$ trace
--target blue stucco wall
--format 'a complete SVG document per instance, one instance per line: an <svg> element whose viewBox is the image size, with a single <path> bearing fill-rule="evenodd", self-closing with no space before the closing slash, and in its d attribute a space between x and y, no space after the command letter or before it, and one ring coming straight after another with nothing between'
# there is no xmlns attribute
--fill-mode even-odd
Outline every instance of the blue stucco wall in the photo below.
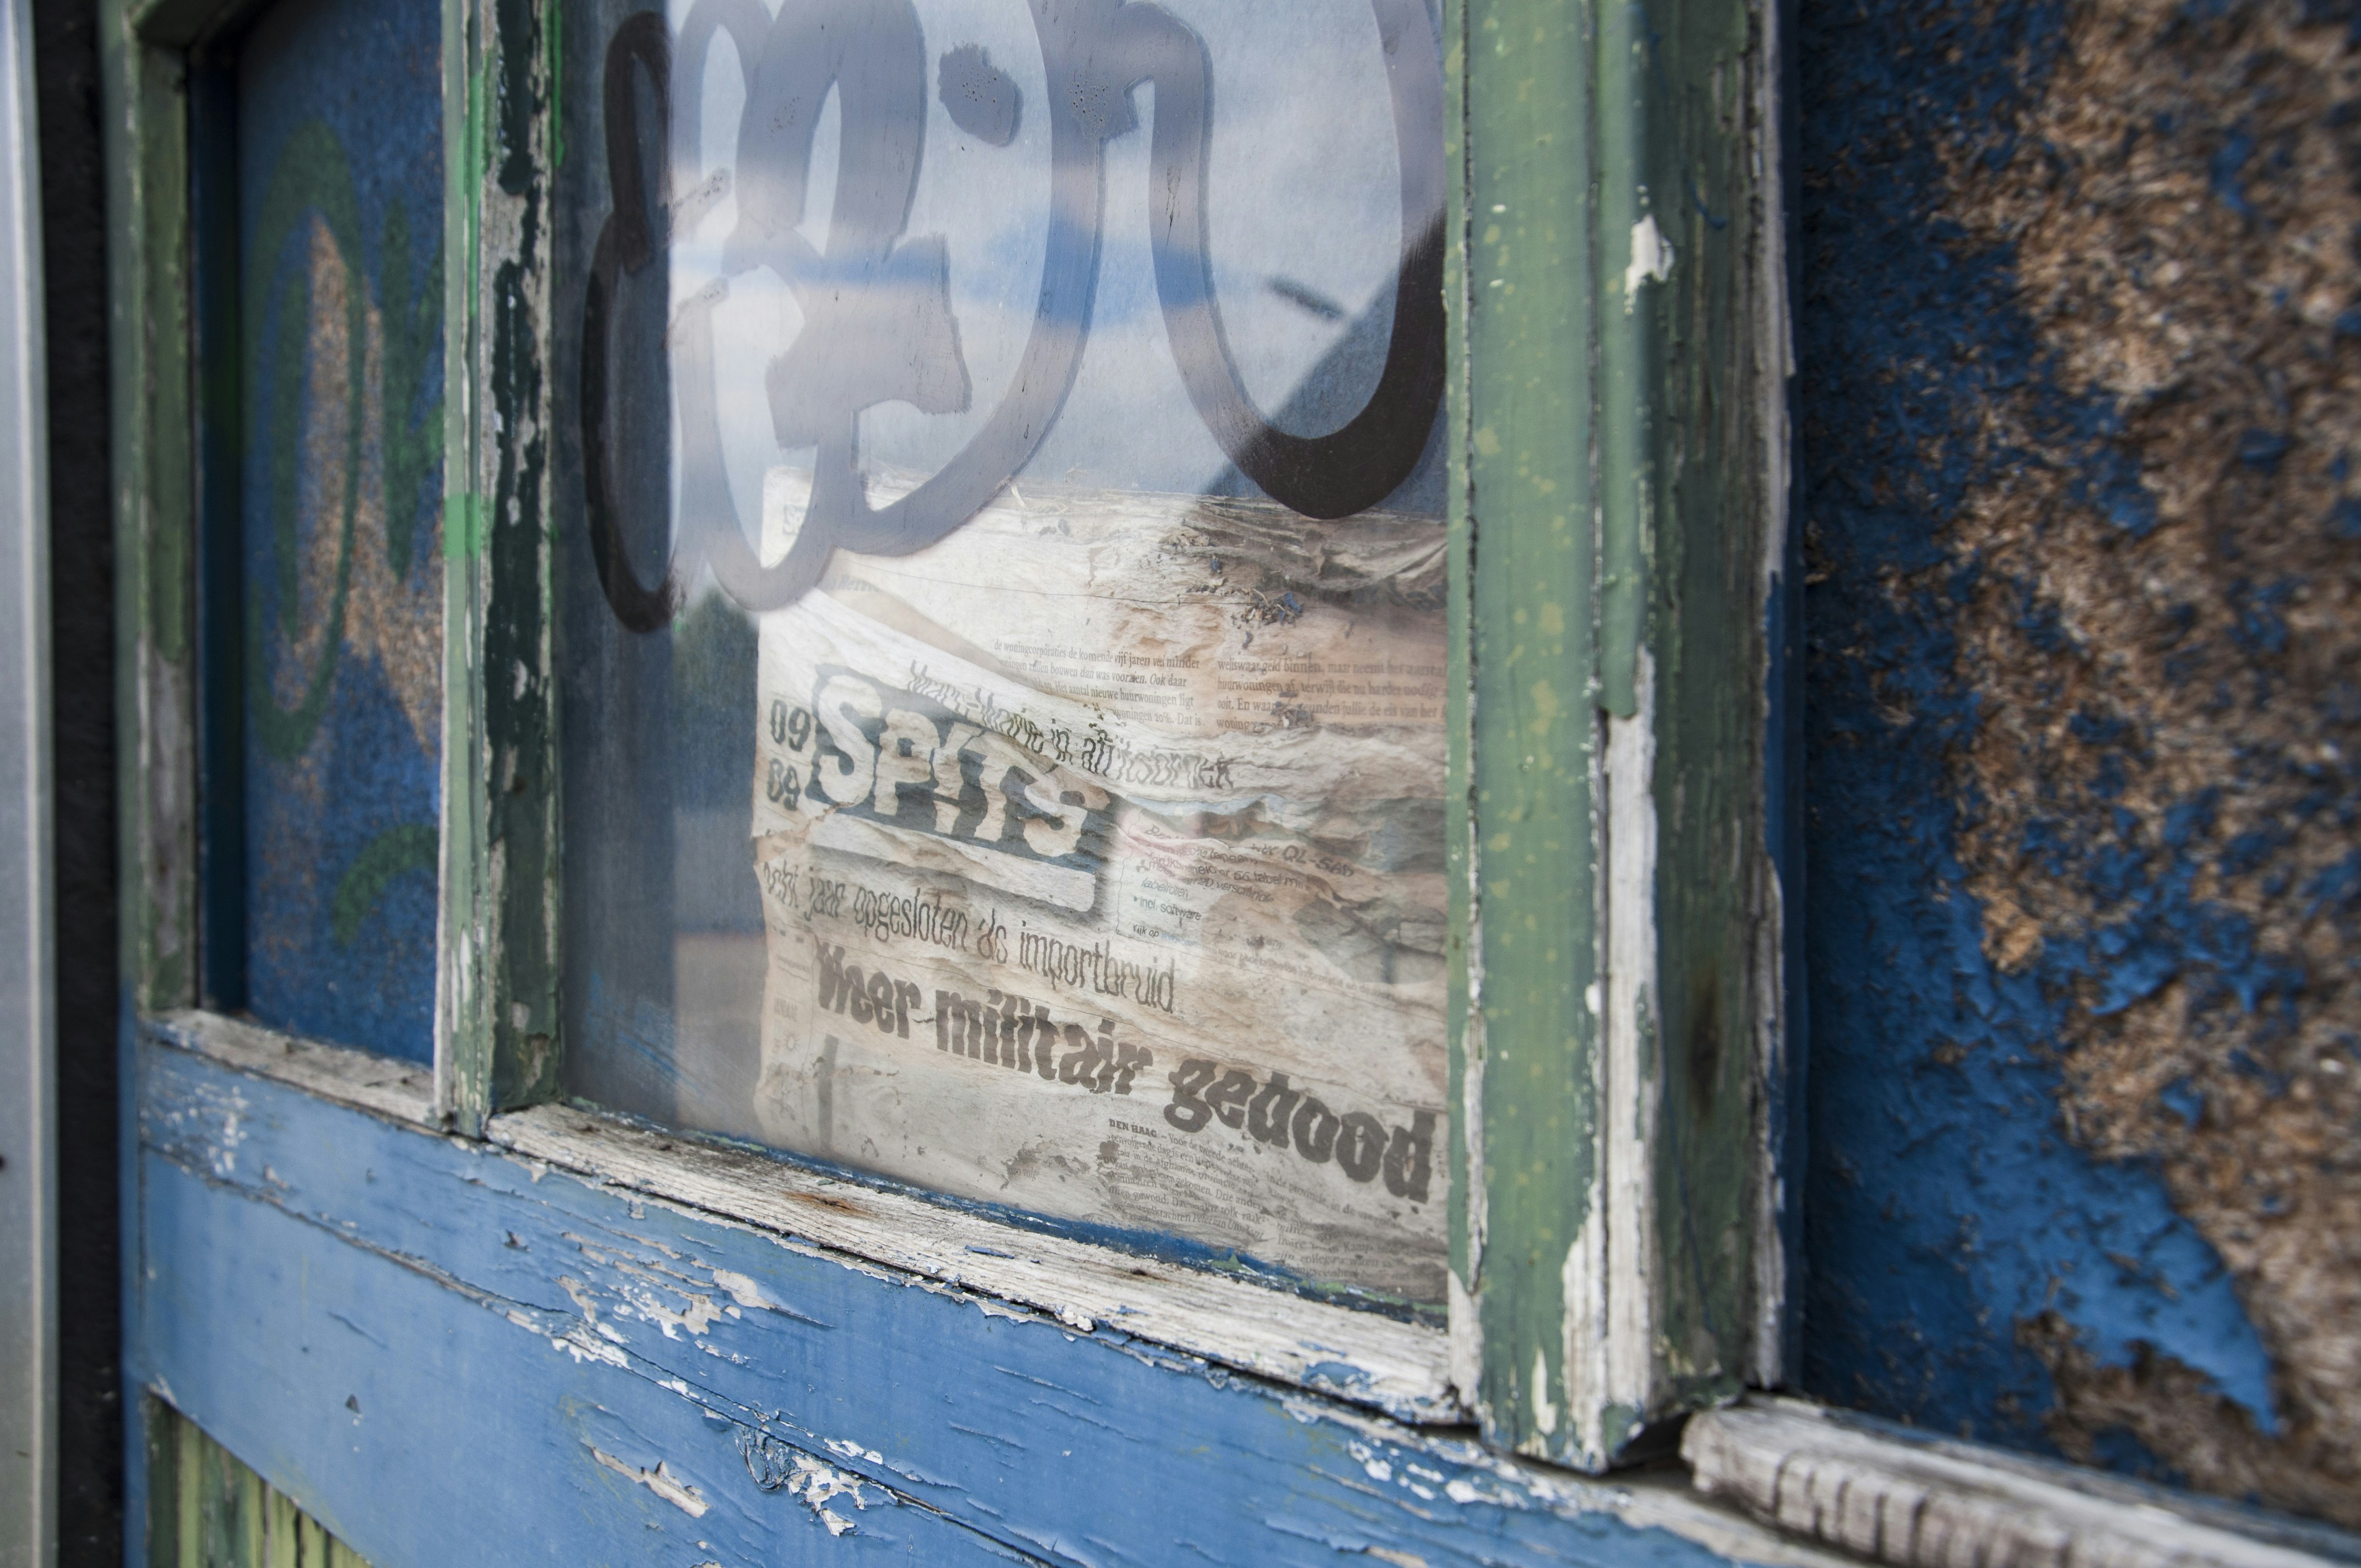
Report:
<svg viewBox="0 0 2361 1568"><path fill-rule="evenodd" d="M1809 1071L1805 1382L1815 1394L1938 1429L2096 1462L2354 1523L2361 1518L2361 1100L2356 986L2357 620L2349 609L2361 516L2344 448L2361 442L2361 280L2355 278L2355 6L2003 0L1976 6L1803 0L1800 33L1799 412L1806 549Z"/></svg>

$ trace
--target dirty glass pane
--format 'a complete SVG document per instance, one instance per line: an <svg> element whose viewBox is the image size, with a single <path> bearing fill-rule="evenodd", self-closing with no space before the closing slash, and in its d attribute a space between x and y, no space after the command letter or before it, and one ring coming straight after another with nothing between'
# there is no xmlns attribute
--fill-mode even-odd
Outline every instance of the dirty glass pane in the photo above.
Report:
<svg viewBox="0 0 2361 1568"><path fill-rule="evenodd" d="M243 772L245 1005L262 1021L316 1037L422 1059L432 1058L442 693L442 166L439 16L413 0L280 0L238 46L234 72L235 250L235 362L242 387L236 417L236 604L208 602L236 657Z"/></svg>
<svg viewBox="0 0 2361 1568"><path fill-rule="evenodd" d="M1419 0L1044 5L965 0L697 0L661 14L611 7L568 16L558 221L567 1071L585 1100L1411 1309L1442 1299L1446 1196L1444 1030L1441 75L1434 18Z"/></svg>

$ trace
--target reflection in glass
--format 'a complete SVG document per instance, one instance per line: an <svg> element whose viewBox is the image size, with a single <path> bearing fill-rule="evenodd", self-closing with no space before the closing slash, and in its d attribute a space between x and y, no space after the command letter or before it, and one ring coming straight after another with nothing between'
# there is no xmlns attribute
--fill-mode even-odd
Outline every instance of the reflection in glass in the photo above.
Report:
<svg viewBox="0 0 2361 1568"><path fill-rule="evenodd" d="M207 737L243 751L242 819L209 846L209 875L241 875L244 974L214 988L263 1021L303 1035L423 1060L433 1052L442 709L442 90L439 22L431 10L392 0L279 0L238 45L229 125L234 138L237 338L229 386L244 388L243 408L225 409L235 431L237 571L203 614L230 620L234 654L208 674L244 686L236 722Z"/></svg>
<svg viewBox="0 0 2361 1568"><path fill-rule="evenodd" d="M1047 1215L1162 1236L1279 1273L1412 1304L1441 1299L1445 1191L1442 982L1441 78L1433 21L1420 0L1032 5L993 0L706 0L569 28L566 170L565 410L567 1058L575 1092L611 1106Z"/></svg>

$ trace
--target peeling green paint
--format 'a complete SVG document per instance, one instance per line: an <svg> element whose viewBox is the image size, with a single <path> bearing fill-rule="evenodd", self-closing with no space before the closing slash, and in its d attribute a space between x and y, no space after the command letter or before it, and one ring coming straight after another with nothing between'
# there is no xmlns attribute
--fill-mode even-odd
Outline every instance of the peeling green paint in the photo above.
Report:
<svg viewBox="0 0 2361 1568"><path fill-rule="evenodd" d="M1595 256L1583 239L1593 225L1589 9L1522 0L1470 0L1466 10L1462 224L1467 233L1457 426L1477 432L1462 452L1468 641L1474 718L1466 775L1478 786L1472 827L1485 839L1468 957L1478 983L1462 1046L1477 1089L1463 1104L1481 1121L1480 1167L1470 1175L1481 1215L1461 1272L1481 1337L1477 1416L1493 1442L1552 1457L1565 1453L1563 1261L1587 1216L1596 1179L1598 1021L1583 1000L1598 975L1594 723L1561 723L1560 690L1586 694L1593 684L1594 553L1557 524L1592 510L1593 408L1586 323L1595 291Z"/></svg>
<svg viewBox="0 0 2361 1568"><path fill-rule="evenodd" d="M1727 88L1761 81L1763 35L1745 0L1669 0L1607 6L1467 0L1454 85L1458 176L1454 499L1466 709L1454 723L1451 760L1466 944L1455 997L1455 1084L1469 1119L1468 1212L1457 1220L1453 1268L1472 1301L1461 1349L1479 1351L1476 1403L1488 1438L1521 1452L1597 1469L1627 1455L1668 1414L1735 1393L1749 1373L1766 1311L1753 1265L1763 1179L1756 1020L1777 1006L1760 935L1776 917L1763 826L1766 568L1776 510L1765 486L1778 367L1763 364L1763 218L1778 205L1763 183L1762 98ZM1615 917L1645 923L1654 971L1608 986L1609 794L1616 787L1647 792L1617 850L1641 868ZM1628 777L1609 768L1608 718L1644 726ZM1650 1281L1643 1311L1607 1300L1636 1277Z"/></svg>
<svg viewBox="0 0 2361 1568"><path fill-rule="evenodd" d="M186 738L193 735L194 390L189 350L192 336L190 173L183 69L176 56L143 36L142 28L192 26L180 7L151 7L137 17L126 0L103 0L99 12L103 115L109 128L108 230L131 243L108 246L112 483L115 497L117 712L139 720L132 734ZM126 871L120 909L123 973L140 1003L162 1010L194 1001L197 894L193 757L128 744L118 751L119 857Z"/></svg>
<svg viewBox="0 0 2361 1568"><path fill-rule="evenodd" d="M465 288L446 331L446 360L468 392L451 422L450 513L456 526L445 653L451 701L445 901L446 1024L442 1099L461 1131L475 1135L493 1111L534 1102L555 1093L557 1060L557 841L548 466L546 204L555 60L548 10L530 0L449 1L446 71L462 119L449 181L460 206L447 220L462 256Z"/></svg>

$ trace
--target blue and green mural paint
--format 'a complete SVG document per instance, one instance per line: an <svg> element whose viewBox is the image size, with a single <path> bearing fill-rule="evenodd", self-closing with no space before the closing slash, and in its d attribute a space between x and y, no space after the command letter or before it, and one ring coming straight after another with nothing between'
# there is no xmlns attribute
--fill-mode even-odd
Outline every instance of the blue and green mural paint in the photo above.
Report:
<svg viewBox="0 0 2361 1568"><path fill-rule="evenodd" d="M239 283L244 356L241 483L247 1007L261 1021L308 1036L422 1060L432 1057L442 700L442 191L440 20L435 7L391 0L280 0L240 47L236 91Z"/></svg>
<svg viewBox="0 0 2361 1568"><path fill-rule="evenodd" d="M2361 6L2349 0L2006 0L1922 5L1802 0L1798 387L1807 580L1810 1112L1806 1382L1814 1393L1940 1430L2067 1455L2361 1525Z"/></svg>

